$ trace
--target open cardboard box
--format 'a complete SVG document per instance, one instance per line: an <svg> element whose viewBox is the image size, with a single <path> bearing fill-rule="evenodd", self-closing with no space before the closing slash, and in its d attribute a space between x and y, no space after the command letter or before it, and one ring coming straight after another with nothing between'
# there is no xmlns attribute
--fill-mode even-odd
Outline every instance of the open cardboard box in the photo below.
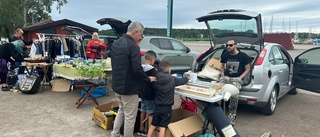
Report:
<svg viewBox="0 0 320 137"><path fill-rule="evenodd" d="M102 112L109 112L111 109L119 106L118 101L114 101L101 105L94 107L93 111L93 115L92 120L101 127L106 130L112 129L113 127L113 123L115 116L108 116L108 117L103 114Z"/></svg>
<svg viewBox="0 0 320 137"><path fill-rule="evenodd" d="M208 66L213 67L220 70L221 68L221 64L219 60L220 59L211 58L207 64Z"/></svg>
<svg viewBox="0 0 320 137"><path fill-rule="evenodd" d="M201 131L203 125L203 121L202 120L199 116L198 114L185 110L181 109L182 108L177 108L172 111L172 117L167 129L166 130L166 137L176 137L187 136L191 136L200 131ZM157 135L159 131L156 129L153 134L152 136L155 137L157 137ZM152 116L149 116L149 121L148 119L149 124L149 128L151 126L152 118Z"/></svg>

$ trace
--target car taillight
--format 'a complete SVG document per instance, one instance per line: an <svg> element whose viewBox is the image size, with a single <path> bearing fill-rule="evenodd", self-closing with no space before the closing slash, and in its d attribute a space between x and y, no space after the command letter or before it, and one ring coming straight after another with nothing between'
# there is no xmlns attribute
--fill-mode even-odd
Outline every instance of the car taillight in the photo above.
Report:
<svg viewBox="0 0 320 137"><path fill-rule="evenodd" d="M267 52L268 51L264 48L261 52L255 64L255 66L258 66L262 64L264 59Z"/></svg>
<svg viewBox="0 0 320 137"><path fill-rule="evenodd" d="M247 103L252 105L256 103L257 101L257 99L247 99Z"/></svg>
<svg viewBox="0 0 320 137"><path fill-rule="evenodd" d="M140 54L142 56L143 56L147 53L145 51L141 51Z"/></svg>
<svg viewBox="0 0 320 137"><path fill-rule="evenodd" d="M202 52L198 57L197 56L195 60L198 61L199 61L200 58L206 53L210 50L212 49L212 47L208 49L204 52Z"/></svg>
<svg viewBox="0 0 320 137"><path fill-rule="evenodd" d="M198 61L198 59L202 57L204 53L201 53L198 57L197 56L195 60Z"/></svg>

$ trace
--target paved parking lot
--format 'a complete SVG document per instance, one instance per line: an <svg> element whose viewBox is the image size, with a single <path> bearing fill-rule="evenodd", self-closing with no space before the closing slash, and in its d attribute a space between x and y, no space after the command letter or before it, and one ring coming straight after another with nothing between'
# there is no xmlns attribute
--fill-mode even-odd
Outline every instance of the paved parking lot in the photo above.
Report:
<svg viewBox="0 0 320 137"><path fill-rule="evenodd" d="M75 136L79 137L86 136L96 137L109 136L111 131L104 131L91 120L94 103L87 100L79 109L76 109L75 103L80 96L79 91L63 93L51 92L50 89L47 89L40 94L28 95L19 93L5 92L0 91L0 126L0 136L10 137L25 136L30 137L55 136L64 136L71 137ZM283 134L287 137L293 137L310 136L315 137L320 136L320 126L318 123L320 120L320 112L318 104L320 98L319 94L312 93L304 90L299 90L299 95L287 95L278 102L278 106L274 115L270 116L262 115L253 107L242 105L239 108L238 119L235 127L242 137L258 137L265 132L270 131L275 136ZM198 50L202 51L208 48L208 44L203 42L190 42L186 44L193 50ZM103 104L115 100L114 92L109 92L109 96L98 98L98 103ZM289 51L293 56L313 46L301 45L297 45L295 50ZM176 95L174 108L178 107L180 103L179 96Z"/></svg>
<svg viewBox="0 0 320 137"><path fill-rule="evenodd" d="M241 136L250 137L258 137L265 132L270 131L274 137L284 133L285 137L299 137L314 136L312 137L320 136L320 125L318 124L320 112L319 106L320 94L311 92L305 90L299 89L297 95L287 95L278 101L278 105L275 112L272 116L268 116L260 114L256 108L249 106L244 105L240 105L238 112L237 122L235 128L237 129ZM210 44L207 42L184 42L187 46L196 51L201 52L207 49ZM294 58L307 49L314 47L316 45L295 45L294 50L289 50L290 55Z"/></svg>

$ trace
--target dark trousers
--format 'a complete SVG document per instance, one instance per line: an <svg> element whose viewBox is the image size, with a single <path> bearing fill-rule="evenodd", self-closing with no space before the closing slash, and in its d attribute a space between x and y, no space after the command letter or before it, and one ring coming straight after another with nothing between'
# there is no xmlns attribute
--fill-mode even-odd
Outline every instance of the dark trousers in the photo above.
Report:
<svg viewBox="0 0 320 137"><path fill-rule="evenodd" d="M0 84L6 83L6 81L7 73L4 73L0 72Z"/></svg>

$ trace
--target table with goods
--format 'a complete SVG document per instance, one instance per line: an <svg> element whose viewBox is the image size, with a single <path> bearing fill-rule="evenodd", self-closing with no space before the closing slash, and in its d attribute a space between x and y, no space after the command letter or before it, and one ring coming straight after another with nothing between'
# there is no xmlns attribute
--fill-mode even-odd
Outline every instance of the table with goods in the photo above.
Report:
<svg viewBox="0 0 320 137"><path fill-rule="evenodd" d="M53 66L53 73L55 77L61 77L72 81L71 87L75 88L76 89L80 89L83 93L76 103L78 109L86 99L91 99L94 104L99 105L97 101L93 95L92 95L95 90L95 89L99 88L104 87L104 89L108 89L106 87L108 83L107 77L107 73L112 71L111 70L111 61L109 57L109 59L97 60L93 60L91 59L85 60L81 58L73 58L75 59L67 58L61 58L57 60ZM104 90L104 95L106 92L106 90Z"/></svg>

